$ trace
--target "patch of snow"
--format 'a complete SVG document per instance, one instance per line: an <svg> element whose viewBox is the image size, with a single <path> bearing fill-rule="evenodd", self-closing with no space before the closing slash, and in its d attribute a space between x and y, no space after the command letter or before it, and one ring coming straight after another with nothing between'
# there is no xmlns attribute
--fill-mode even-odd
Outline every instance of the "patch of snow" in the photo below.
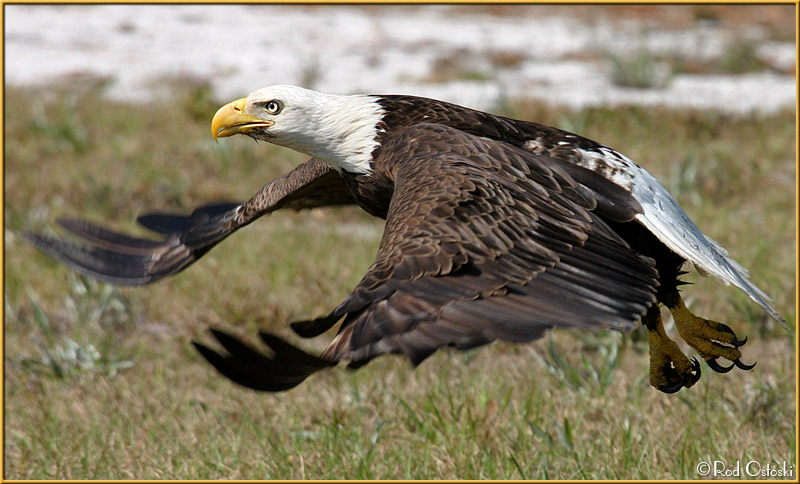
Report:
<svg viewBox="0 0 800 484"><path fill-rule="evenodd" d="M502 98L532 98L575 107L625 103L699 107L739 113L772 111L795 105L796 77L776 74L749 74L741 76L676 76L665 88L640 90L615 87L601 62L611 55L624 56L642 49L661 54L676 54L701 61L718 57L735 37L733 32L703 24L684 30L657 30L637 21L611 23L598 18L591 23L564 17L535 17L528 11L514 17L466 13L437 6L390 7L245 5L9 5L5 6L5 81L11 85L42 85L62 81L69 74L85 74L113 79L108 95L117 99L139 101L154 98L159 80L172 77L189 77L209 81L220 99L234 99L269 84L300 84L319 90L338 93L405 93L433 97L483 109L493 109ZM795 61L793 44L765 42L759 46L759 54L782 72L790 71ZM431 75L443 59L480 70L488 80L447 79L431 83ZM508 54L520 57L516 65L492 68L491 55ZM747 31L747 39L764 39L761 30Z"/></svg>
<svg viewBox="0 0 800 484"><path fill-rule="evenodd" d="M793 44L785 42L764 42L757 48L758 56L775 69L785 72L796 69L797 48Z"/></svg>

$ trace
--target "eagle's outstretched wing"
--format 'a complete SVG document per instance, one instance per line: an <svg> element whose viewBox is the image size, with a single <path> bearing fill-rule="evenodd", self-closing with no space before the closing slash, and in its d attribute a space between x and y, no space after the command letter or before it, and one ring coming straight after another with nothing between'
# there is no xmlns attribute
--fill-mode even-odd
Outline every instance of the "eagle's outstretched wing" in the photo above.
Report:
<svg viewBox="0 0 800 484"><path fill-rule="evenodd" d="M338 334L320 357L312 356L265 332L261 337L274 352L266 356L223 332L213 333L228 353L195 343L205 358L225 375L243 385L262 390L283 390L300 383L311 373L345 359L356 367L383 353L403 353L416 365L441 347L471 348L496 340L527 341L540 337L546 329L554 327L631 329L656 299L657 274L653 261L634 252L596 213L597 202L589 191L550 158L438 125L420 125L401 131L384 145L382 153L401 158L391 165L397 170L387 174L396 184L377 258L355 289L333 312L322 318L292 324L296 332L307 337L318 335L342 320Z"/></svg>
<svg viewBox="0 0 800 484"><path fill-rule="evenodd" d="M230 234L265 214L283 208L300 209L353 203L353 198L339 174L317 159L312 159L266 185L246 203L216 203L197 208L190 216L161 213L153 213L140 216L137 220L143 226L167 237L161 240L138 238L111 231L89 222L75 219L61 219L57 222L64 229L89 245L77 245L55 237L39 234L25 234L26 238L37 248L61 261L78 272L111 283L125 285L147 284L177 273L189 266Z"/></svg>

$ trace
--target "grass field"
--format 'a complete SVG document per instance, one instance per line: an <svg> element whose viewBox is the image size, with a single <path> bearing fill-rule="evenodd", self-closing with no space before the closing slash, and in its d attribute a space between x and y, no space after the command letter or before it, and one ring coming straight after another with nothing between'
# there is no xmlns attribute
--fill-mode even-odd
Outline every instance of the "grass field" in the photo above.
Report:
<svg viewBox="0 0 800 484"><path fill-rule="evenodd" d="M135 215L154 209L184 212L211 200L245 200L263 184L304 160L302 155L242 138L212 142L209 120L223 100L213 100L204 86L175 82L172 94L148 105L122 105L102 98L103 83L86 82L68 90L5 88L5 309L4 479L388 479L660 479L693 479L701 462L723 461L729 468L752 461L796 469L795 227L795 113L736 118L714 113L647 108L594 109L575 113L540 105L509 102L502 112L573 130L623 151L660 178L704 231L727 247L788 318L791 332L778 327L739 291L693 275L684 295L695 312L730 324L740 336L748 335L744 361L759 361L754 371L716 374L703 364L703 379L694 387L669 397L649 387L646 338L640 330L631 334L556 332L530 345L499 344L465 353L440 351L413 372L402 357L381 358L356 373L339 368L317 375L288 394L262 394L237 387L214 372L191 348L191 338L210 340L205 328L213 324L253 340L257 328L271 328L297 341L287 328L290 321L325 314L345 297L372 261L381 233L381 223L352 208L275 214L238 233L179 276L147 287L118 289L80 278L23 243L22 230L49 231L57 216L79 216L142 234L134 225ZM306 348L321 349L325 342L302 342Z"/></svg>

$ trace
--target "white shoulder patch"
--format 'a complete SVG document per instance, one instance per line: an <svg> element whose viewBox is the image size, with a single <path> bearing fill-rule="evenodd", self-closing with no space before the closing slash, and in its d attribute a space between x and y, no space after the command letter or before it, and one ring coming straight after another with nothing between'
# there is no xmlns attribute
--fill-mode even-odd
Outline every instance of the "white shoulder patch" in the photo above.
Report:
<svg viewBox="0 0 800 484"><path fill-rule="evenodd" d="M643 208L643 212L634 218L647 228L668 247L694 265L702 272L712 274L727 284L732 284L739 288L767 311L769 315L785 327L785 319L772 308L770 298L749 280L749 273L745 268L727 256L727 252L721 245L704 235L696 225L661 184L651 174L623 155L613 150L604 147L597 151L589 151L579 150L585 163L585 167L595 170L622 187L630 191Z"/></svg>

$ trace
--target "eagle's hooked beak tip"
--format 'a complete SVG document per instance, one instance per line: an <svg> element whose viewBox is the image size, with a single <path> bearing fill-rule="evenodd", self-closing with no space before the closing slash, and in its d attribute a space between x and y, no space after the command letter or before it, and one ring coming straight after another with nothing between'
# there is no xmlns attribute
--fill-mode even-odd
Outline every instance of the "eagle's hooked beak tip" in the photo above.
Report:
<svg viewBox="0 0 800 484"><path fill-rule="evenodd" d="M245 114L246 98L242 98L232 102L223 106L217 111L212 120L211 125L212 136L217 144L219 138L231 136L235 134L247 134L254 128L271 126L274 122L262 120L252 115Z"/></svg>

